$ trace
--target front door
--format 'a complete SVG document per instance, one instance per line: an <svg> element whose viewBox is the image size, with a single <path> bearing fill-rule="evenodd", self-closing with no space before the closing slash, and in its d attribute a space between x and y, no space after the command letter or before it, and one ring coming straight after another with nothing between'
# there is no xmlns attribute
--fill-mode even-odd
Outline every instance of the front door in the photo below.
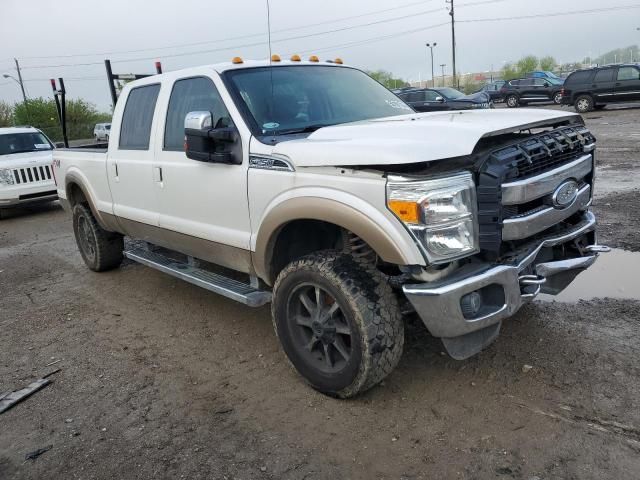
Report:
<svg viewBox="0 0 640 480"><path fill-rule="evenodd" d="M640 100L640 68L633 66L622 66L618 68L617 79L615 86L615 101L633 101Z"/></svg>
<svg viewBox="0 0 640 480"><path fill-rule="evenodd" d="M597 71L593 78L591 87L596 104L610 102L614 101L615 97L615 86L616 80L615 80L617 69L613 67L611 68L605 68Z"/></svg>
<svg viewBox="0 0 640 480"><path fill-rule="evenodd" d="M156 117L155 112L160 85L158 83L132 88L127 96L121 122L114 124L113 134L110 138L107 172L113 200L113 209L116 216L139 223L154 226L158 226L158 214L154 186L152 180L152 169L155 142L153 125ZM96 163L96 175L103 174L103 169Z"/></svg>
<svg viewBox="0 0 640 480"><path fill-rule="evenodd" d="M173 85L168 100L164 96L162 104L167 106L160 116L165 120L163 125L159 125L157 134L160 138L153 174L160 213L159 224L162 229L184 235L180 237L182 244L199 245L207 249L202 256L192 250L194 255L219 264L240 270L244 270L247 264L239 265L233 262L250 250L250 228L247 189L247 158L239 165L203 162L187 158L184 149L184 124L186 115L193 111L207 111L212 113L214 129L233 125L230 115L212 79L206 76L176 79Z"/></svg>

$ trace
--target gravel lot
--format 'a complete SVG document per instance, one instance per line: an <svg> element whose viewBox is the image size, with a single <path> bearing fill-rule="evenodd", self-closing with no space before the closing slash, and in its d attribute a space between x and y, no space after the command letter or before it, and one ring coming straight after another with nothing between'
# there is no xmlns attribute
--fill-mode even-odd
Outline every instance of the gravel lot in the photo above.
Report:
<svg viewBox="0 0 640 480"><path fill-rule="evenodd" d="M69 218L56 204L13 213L0 225L0 392L17 389L59 366L52 384L0 416L0 479L117 479L121 478L294 479L355 478L374 479L626 479L640 476L640 299L593 299L570 303L536 301L504 325L499 340L482 354L461 363L444 356L441 346L416 319L408 319L406 352L397 370L383 384L355 400L341 401L327 398L306 387L285 361L272 330L268 308L253 310L137 264L127 263L116 271L96 275L85 268L75 246ZM640 108L611 108L585 116L599 140L596 210L601 220L601 242L637 252L640 196L637 161L640 156ZM53 446L35 460L25 460L26 453Z"/></svg>

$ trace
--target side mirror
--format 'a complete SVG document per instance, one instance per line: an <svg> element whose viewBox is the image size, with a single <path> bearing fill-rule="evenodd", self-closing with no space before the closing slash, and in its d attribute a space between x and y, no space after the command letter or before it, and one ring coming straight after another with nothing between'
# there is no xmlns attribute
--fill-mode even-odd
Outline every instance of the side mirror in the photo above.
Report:
<svg viewBox="0 0 640 480"><path fill-rule="evenodd" d="M239 131L234 127L213 128L213 117L210 111L194 111L188 113L185 118L185 152L187 157L194 160L213 163L242 164L242 159Z"/></svg>
<svg viewBox="0 0 640 480"><path fill-rule="evenodd" d="M435 99L436 102L444 103L444 101L445 101L443 97L439 96L438 95Z"/></svg>
<svg viewBox="0 0 640 480"><path fill-rule="evenodd" d="M65 144L62 142L57 142L54 144L55 148L65 148Z"/></svg>
<svg viewBox="0 0 640 480"><path fill-rule="evenodd" d="M551 85L547 82L545 82L544 85L545 87L549 87Z"/></svg>

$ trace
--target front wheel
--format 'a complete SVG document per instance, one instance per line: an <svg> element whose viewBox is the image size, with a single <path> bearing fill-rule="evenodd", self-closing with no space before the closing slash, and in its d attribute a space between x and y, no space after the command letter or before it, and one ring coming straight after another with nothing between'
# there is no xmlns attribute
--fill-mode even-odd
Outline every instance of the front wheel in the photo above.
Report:
<svg viewBox="0 0 640 480"><path fill-rule="evenodd" d="M117 267L122 263L124 246L123 236L117 233L106 231L98 224L91 211L86 205L78 204L73 207L73 228L77 244L83 259L88 268L97 272L109 270Z"/></svg>
<svg viewBox="0 0 640 480"><path fill-rule="evenodd" d="M558 105L561 104L562 98L562 94L558 92L553 96L553 100L554 104Z"/></svg>
<svg viewBox="0 0 640 480"><path fill-rule="evenodd" d="M508 107L510 108L514 108L518 106L519 104L519 100L517 96L515 95L508 95L505 100Z"/></svg>
<svg viewBox="0 0 640 480"><path fill-rule="evenodd" d="M272 313L275 330L285 353L293 366L312 387L326 394L343 398L353 397L379 383L395 368L401 356L404 342L404 329L397 301L392 290L379 271L369 264L337 251L325 251L308 255L289 264L278 276L273 291Z"/></svg>

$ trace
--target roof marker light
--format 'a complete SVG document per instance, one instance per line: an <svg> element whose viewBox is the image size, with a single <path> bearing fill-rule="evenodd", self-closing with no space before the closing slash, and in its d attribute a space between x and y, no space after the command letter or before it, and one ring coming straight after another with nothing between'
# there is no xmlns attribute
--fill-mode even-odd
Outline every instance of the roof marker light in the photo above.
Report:
<svg viewBox="0 0 640 480"><path fill-rule="evenodd" d="M342 64L344 63L342 59L340 58L335 58L334 61L334 63L339 64L343 65Z"/></svg>
<svg viewBox="0 0 640 480"><path fill-rule="evenodd" d="M291 56L290 60L294 62L299 62L301 61L301 57L299 55L295 54Z"/></svg>
<svg viewBox="0 0 640 480"><path fill-rule="evenodd" d="M276 54L272 54L274 55L271 55L271 61L274 62L280 62L281 60L280 56Z"/></svg>
<svg viewBox="0 0 640 480"><path fill-rule="evenodd" d="M243 64L243 59L241 57L237 57L237 56L233 58L232 61L233 64Z"/></svg>
<svg viewBox="0 0 640 480"><path fill-rule="evenodd" d="M319 62L319 58L315 55L313 55L309 57L309 61L312 62Z"/></svg>

